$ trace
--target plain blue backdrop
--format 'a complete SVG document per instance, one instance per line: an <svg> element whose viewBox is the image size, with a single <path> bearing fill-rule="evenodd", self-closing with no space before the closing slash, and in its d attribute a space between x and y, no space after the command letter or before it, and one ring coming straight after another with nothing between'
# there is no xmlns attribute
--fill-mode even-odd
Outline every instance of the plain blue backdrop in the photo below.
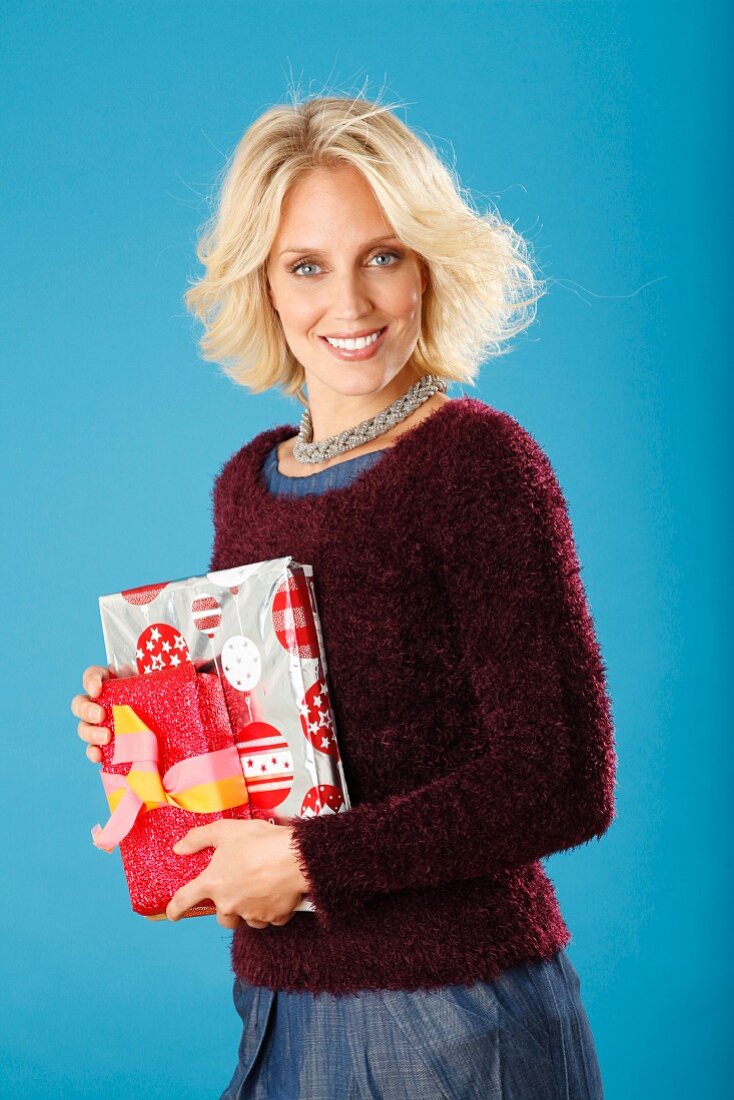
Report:
<svg viewBox="0 0 734 1100"><path fill-rule="evenodd" d="M199 269L193 249L213 180L244 130L268 105L285 100L292 81L304 92L363 92L408 102L400 117L433 140L481 205L492 203L530 239L550 287L533 326L507 358L485 364L477 387L451 387L513 413L546 448L565 490L613 697L619 759L616 821L603 839L547 861L573 938L568 951L580 975L609 1100L724 1096L731 991L728 811L731 759L724 674L731 660L726 486L731 390L724 368L723 318L728 315L725 183L726 28L718 4L525 3L124 2L3 4L2 147L4 546L3 906L2 1096L14 1097L215 1098L233 1071L240 1028L230 1001L229 934L210 918L154 925L131 913L119 857L94 850L88 830L106 811L97 767L87 762L69 706L85 665L104 661L97 595L206 569L211 543L210 487L223 461L260 429L299 420L300 406L276 393L252 397L198 357L195 326L180 297Z"/></svg>

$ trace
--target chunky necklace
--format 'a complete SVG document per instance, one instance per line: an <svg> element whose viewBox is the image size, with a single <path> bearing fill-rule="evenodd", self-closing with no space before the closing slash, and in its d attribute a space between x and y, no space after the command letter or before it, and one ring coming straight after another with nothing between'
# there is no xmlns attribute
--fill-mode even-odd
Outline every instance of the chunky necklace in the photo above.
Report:
<svg viewBox="0 0 734 1100"><path fill-rule="evenodd" d="M383 434L395 425L401 422L436 392L446 392L449 382L439 375L426 374L416 381L406 393L400 396L389 406L370 418L333 436L314 443L310 411L307 407L302 414L298 436L292 451L293 458L305 464L321 463L358 446Z"/></svg>

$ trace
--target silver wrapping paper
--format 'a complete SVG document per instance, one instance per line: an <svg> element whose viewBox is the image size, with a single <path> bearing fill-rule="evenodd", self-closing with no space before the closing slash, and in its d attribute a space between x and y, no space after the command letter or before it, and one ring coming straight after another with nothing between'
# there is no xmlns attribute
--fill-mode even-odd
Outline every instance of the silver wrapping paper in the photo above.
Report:
<svg viewBox="0 0 734 1100"><path fill-rule="evenodd" d="M348 811L350 803L339 751L327 680L328 669L315 592L312 567L284 557L180 580L146 586L100 597L99 602L108 665L117 676L141 675L190 660L198 671L219 673L251 804L278 824L286 824L290 818ZM304 898L297 910L314 910L309 898Z"/></svg>

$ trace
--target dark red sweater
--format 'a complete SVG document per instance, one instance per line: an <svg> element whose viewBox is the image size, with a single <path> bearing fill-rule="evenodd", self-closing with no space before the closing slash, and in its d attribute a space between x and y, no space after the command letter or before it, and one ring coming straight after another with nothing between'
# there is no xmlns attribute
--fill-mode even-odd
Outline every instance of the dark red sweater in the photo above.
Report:
<svg viewBox="0 0 734 1100"><path fill-rule="evenodd" d="M451 400L410 430L351 484L307 497L272 496L259 475L267 453L278 442L297 433L297 425L284 425L262 432L227 461L214 484L214 570L287 555L313 566L339 743L353 808L345 813L293 821L300 862L311 884L316 913L299 912L283 927L237 928L232 943L233 968L242 981L275 989L341 992L367 988L415 988L487 980L517 962L548 956L571 939L540 858L602 836L614 818L615 748L605 671L584 589L565 501L550 462L531 434L509 415L471 397Z"/></svg>

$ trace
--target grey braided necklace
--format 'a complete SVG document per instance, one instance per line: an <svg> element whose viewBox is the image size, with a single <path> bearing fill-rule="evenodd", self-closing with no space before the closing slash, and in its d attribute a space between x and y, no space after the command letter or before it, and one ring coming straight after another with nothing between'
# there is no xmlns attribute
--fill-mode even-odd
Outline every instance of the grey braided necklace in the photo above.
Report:
<svg viewBox="0 0 734 1100"><path fill-rule="evenodd" d="M410 387L408 391L374 416L329 438L314 443L310 410L306 408L302 414L298 436L292 451L293 458L304 464L321 463L373 439L386 432L395 425L401 422L435 393L448 391L448 381L439 375L425 374Z"/></svg>

